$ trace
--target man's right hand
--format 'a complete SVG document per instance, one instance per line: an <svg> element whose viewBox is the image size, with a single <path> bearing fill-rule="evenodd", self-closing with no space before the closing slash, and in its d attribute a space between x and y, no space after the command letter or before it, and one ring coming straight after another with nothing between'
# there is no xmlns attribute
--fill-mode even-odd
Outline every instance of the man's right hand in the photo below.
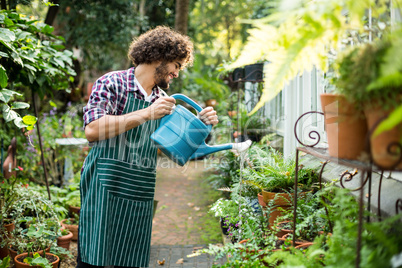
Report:
<svg viewBox="0 0 402 268"><path fill-rule="evenodd" d="M160 98L156 100L153 104L146 108L148 113L149 113L149 119L151 120L155 120L163 117L164 116L172 113L172 110L176 102L175 98L169 97L160 97Z"/></svg>

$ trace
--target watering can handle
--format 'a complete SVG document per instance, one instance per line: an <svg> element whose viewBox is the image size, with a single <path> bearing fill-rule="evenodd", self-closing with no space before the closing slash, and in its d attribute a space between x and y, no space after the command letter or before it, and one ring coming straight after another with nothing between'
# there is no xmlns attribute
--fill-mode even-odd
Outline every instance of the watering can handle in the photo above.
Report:
<svg viewBox="0 0 402 268"><path fill-rule="evenodd" d="M192 106L197 112L201 112L203 108L194 101L185 95L181 94L175 94L170 96L176 99L181 100Z"/></svg>

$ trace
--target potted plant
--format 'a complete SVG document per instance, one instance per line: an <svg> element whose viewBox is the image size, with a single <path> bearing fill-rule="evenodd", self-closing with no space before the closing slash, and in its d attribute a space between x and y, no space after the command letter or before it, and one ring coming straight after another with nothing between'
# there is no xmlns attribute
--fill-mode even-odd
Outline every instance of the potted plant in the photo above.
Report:
<svg viewBox="0 0 402 268"><path fill-rule="evenodd" d="M259 142L264 135L266 134L267 130L270 125L270 119L262 117L256 113L252 115L248 115L248 111L244 105L240 105L239 109L239 113L232 117L232 122L233 126L236 131L234 134L234 138L238 138L239 142L249 139L253 140L251 141Z"/></svg>
<svg viewBox="0 0 402 268"><path fill-rule="evenodd" d="M322 110L324 114L325 130L327 135L328 151L329 155L333 157L354 160L360 158L365 151L366 145L365 139L367 135L368 131L366 123L366 119L363 112L356 109L355 104L343 95L335 93L324 93L320 95Z"/></svg>
<svg viewBox="0 0 402 268"><path fill-rule="evenodd" d="M58 267L60 260L58 256L51 253L45 253L41 255L37 252L31 255L27 253L20 254L15 257L14 260L15 267L18 268L38 267L45 268L58 268Z"/></svg>
<svg viewBox="0 0 402 268"><path fill-rule="evenodd" d="M237 227L236 226L237 222L233 222L232 218L233 219L236 218L239 212L238 210L239 208L238 202L234 200L230 199L226 199L220 198L212 205L209 211L209 212L214 214L215 217L219 218L222 231L222 232L225 236L230 234L232 229Z"/></svg>
<svg viewBox="0 0 402 268"><path fill-rule="evenodd" d="M313 242L316 237L322 234L330 233L332 225L329 221L328 217L325 211L325 208L322 202L322 196L327 191L319 191L315 193L309 192L305 193L302 198L297 199L296 233L293 234L293 219L294 221L293 209L288 211L283 211L283 215L277 219L275 225L276 229L286 233L284 235L296 235L296 239L303 243L308 242ZM293 208L293 202L291 207Z"/></svg>
<svg viewBox="0 0 402 268"><path fill-rule="evenodd" d="M11 234L15 227L14 220L12 219L12 215L14 211L13 205L14 207L15 202L19 197L18 192L13 188L17 185L20 185L20 180L13 176L13 177L6 179L1 175L2 183L0 185L0 259L5 258L9 254L8 249L8 242L11 237Z"/></svg>
<svg viewBox="0 0 402 268"><path fill-rule="evenodd" d="M399 49L402 42L402 31L400 29L386 35L382 39L353 48L340 59L338 65L339 76L334 82L344 96L350 99L355 103L359 112L364 112L367 119L367 125L370 131L370 147L371 155L375 163L380 166L387 169L393 168L397 166L401 156L402 126L402 120L397 115L394 120L395 124L390 128L378 135L378 131L375 135L372 134L377 125L400 105L402 98L402 71L398 55ZM389 147L399 143L399 147ZM399 168L402 168L402 163L399 163Z"/></svg>
<svg viewBox="0 0 402 268"><path fill-rule="evenodd" d="M55 243L58 231L60 227L57 216L53 209L53 204L39 193L32 190L28 186L17 189L19 198L14 203L14 209L12 215L15 224L15 228L12 232L12 237L8 241L10 255L14 258L16 255L27 252L38 252L44 250L49 251L51 246L55 246Z"/></svg>
<svg viewBox="0 0 402 268"><path fill-rule="evenodd" d="M57 237L57 245L60 247L64 248L68 250L70 247L70 243L73 237L73 233L67 229L61 228L60 232L60 236Z"/></svg>
<svg viewBox="0 0 402 268"><path fill-rule="evenodd" d="M71 214L71 216L74 216L74 214L78 214L79 216L81 204L80 197L79 183L75 183L74 185L70 185L69 187L71 191L66 195L66 204L68 207L68 209Z"/></svg>
<svg viewBox="0 0 402 268"><path fill-rule="evenodd" d="M269 207L269 213L266 214L272 227L276 218L282 214L281 210L285 210L289 209L292 203L292 193L294 189L294 181L296 165L294 159L292 158L285 159L282 154L281 154L274 149L268 146L266 150L254 148L252 150L258 150L259 157L255 159L251 167L244 170L244 180L245 184L251 185L261 190L258 196L261 206L265 208ZM299 181L300 192L311 190L312 184L318 181L318 177L314 170L305 168L301 165L298 167L299 171Z"/></svg>
<svg viewBox="0 0 402 268"><path fill-rule="evenodd" d="M77 241L78 239L78 231L79 219L79 215L77 214L73 214L74 217L72 218L64 219L61 221L61 225L66 229L70 231L73 235L72 239L73 241Z"/></svg>

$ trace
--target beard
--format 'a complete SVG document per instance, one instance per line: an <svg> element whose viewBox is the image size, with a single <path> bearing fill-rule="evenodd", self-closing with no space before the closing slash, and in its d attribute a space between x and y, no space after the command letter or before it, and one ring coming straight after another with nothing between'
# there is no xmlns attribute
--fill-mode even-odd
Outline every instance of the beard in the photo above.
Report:
<svg viewBox="0 0 402 268"><path fill-rule="evenodd" d="M169 81L167 81L167 78L169 74L167 64L164 62L163 62L157 67L156 67L154 75L154 78L156 82L156 85L162 89L168 89L169 87Z"/></svg>

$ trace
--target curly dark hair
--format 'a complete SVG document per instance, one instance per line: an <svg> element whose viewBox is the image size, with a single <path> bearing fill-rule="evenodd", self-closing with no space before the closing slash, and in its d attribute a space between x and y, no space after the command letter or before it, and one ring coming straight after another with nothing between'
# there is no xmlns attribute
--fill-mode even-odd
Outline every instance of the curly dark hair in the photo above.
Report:
<svg viewBox="0 0 402 268"><path fill-rule="evenodd" d="M157 27L141 35L133 40L129 47L128 56L135 66L143 63L148 64L158 61L167 62L171 62L177 60L184 60L184 64L182 65L182 69L187 65L191 65L193 61L193 44L188 36L179 33L166 26L157 26Z"/></svg>

